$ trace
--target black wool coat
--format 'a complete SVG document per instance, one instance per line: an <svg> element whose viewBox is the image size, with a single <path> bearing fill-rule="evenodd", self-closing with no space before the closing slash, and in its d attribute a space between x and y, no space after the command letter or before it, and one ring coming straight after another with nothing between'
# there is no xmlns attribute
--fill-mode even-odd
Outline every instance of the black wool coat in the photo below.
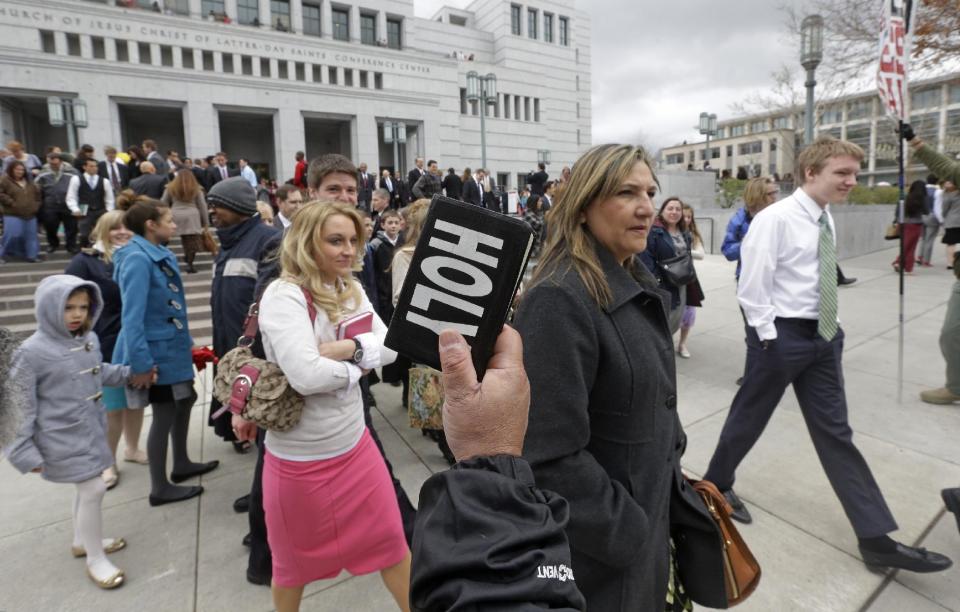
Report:
<svg viewBox="0 0 960 612"><path fill-rule="evenodd" d="M590 298L578 273L569 262L561 262L557 273L529 289L521 298L514 324L524 340L524 361L531 386L531 404L523 457L532 465L538 487L561 494L570 504L570 517L567 529L576 581L590 609L605 612L663 610L668 582L671 499L681 488L680 460L686 441L677 413L677 398L674 350L667 322L668 295L657 287L656 280L640 264L632 274L618 264L606 249L597 247L597 253L612 294L612 303L603 309Z"/></svg>

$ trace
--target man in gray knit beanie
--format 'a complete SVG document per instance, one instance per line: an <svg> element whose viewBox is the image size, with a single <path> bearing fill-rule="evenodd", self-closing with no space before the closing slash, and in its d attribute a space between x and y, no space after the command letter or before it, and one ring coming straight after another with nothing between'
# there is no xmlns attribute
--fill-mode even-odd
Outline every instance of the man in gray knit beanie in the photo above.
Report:
<svg viewBox="0 0 960 612"><path fill-rule="evenodd" d="M244 178L238 176L229 178L219 182L211 188L207 196L207 200L214 208L214 214L218 216L217 209L224 209L244 217L250 217L257 214L256 199L256 192Z"/></svg>

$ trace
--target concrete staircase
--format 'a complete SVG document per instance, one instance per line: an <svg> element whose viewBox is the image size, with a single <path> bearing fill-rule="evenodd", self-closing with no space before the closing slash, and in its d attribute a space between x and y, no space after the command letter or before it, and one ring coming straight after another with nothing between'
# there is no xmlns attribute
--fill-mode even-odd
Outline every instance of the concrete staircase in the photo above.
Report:
<svg viewBox="0 0 960 612"><path fill-rule="evenodd" d="M47 256L47 260L39 263L10 262L0 266L0 327L4 327L25 338L36 330L33 296L39 282L44 278L54 274L63 273L72 257L61 248L55 253ZM178 257L186 295L189 327L193 339L197 345L209 345L212 341L212 324L209 301L212 278L212 256L208 253L198 254L194 264L199 272L186 275L182 244L179 238L174 238L169 247ZM45 252L46 241L41 237L41 252Z"/></svg>

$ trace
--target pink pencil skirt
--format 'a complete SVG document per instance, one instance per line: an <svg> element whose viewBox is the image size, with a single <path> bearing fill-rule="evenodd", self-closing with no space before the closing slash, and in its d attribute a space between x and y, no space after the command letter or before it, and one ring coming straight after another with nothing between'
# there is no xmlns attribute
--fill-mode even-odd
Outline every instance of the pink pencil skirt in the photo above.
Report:
<svg viewBox="0 0 960 612"><path fill-rule="evenodd" d="M263 472L263 504L272 559L273 582L280 587L298 587L317 580L334 578L344 569L354 575L371 573L400 563L408 553L395 491L384 462L369 433L366 429L361 439L355 447L343 455L325 460L301 462L280 459L266 451Z"/></svg>

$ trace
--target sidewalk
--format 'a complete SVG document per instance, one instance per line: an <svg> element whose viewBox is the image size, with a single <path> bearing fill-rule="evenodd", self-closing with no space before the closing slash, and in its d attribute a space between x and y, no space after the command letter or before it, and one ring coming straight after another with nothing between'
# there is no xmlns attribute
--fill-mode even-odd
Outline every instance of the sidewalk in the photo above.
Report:
<svg viewBox="0 0 960 612"><path fill-rule="evenodd" d="M938 245L937 267L920 269L906 280L906 330L903 402L897 402L897 278L889 264L896 254L890 250L842 262L845 275L860 278L857 284L840 290L840 314L846 334L845 375L849 410L856 441L874 473L901 528L892 536L906 543L922 545L951 556L957 565L941 574L872 574L859 559L855 538L819 464L792 392L788 392L766 431L738 471L737 492L750 506L755 522L741 530L764 569L761 585L740 611L960 612L960 535L938 496L941 488L960 484L960 406L930 406L919 401L919 390L943 385L944 365L937 341L953 279ZM191 448L194 460L221 459L220 468L201 480L207 491L197 500L152 509L146 501L149 488L146 466L121 463L121 484L105 498L105 536L124 536L130 546L111 558L127 572L128 583L116 592L99 591L85 575L82 562L70 556L73 487L46 483L36 476L21 476L3 462L0 473L0 612L104 611L271 611L270 589L249 585L244 578L247 551L239 542L247 530L247 516L232 513L231 501L248 491L255 455L237 455L206 426L206 405L194 409ZM683 466L694 475L704 472L743 369L743 326L734 295L733 265L715 255L697 265L707 298L689 342L692 359L678 359L679 411L689 438ZM392 463L413 500L429 474L447 467L433 443L405 425L398 389L381 384L373 387L380 406L373 419ZM393 602L378 576L341 577L307 586L302 611L393 611Z"/></svg>

